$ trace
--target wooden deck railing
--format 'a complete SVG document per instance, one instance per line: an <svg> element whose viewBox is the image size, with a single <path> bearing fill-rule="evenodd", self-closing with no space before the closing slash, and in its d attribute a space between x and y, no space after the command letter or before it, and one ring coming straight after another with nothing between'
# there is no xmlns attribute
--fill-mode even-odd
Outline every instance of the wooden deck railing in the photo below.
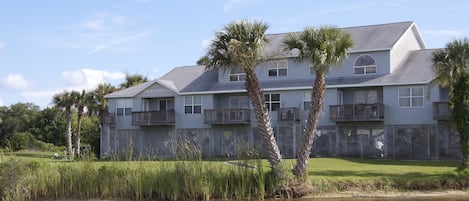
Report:
<svg viewBox="0 0 469 201"><path fill-rule="evenodd" d="M166 125L174 125L175 123L175 112L173 111L148 111L146 112L132 112L132 125L145 126Z"/></svg>
<svg viewBox="0 0 469 201"><path fill-rule="evenodd" d="M369 121L384 121L384 104L360 104L338 105L330 105L330 120L338 122Z"/></svg>
<svg viewBox="0 0 469 201"><path fill-rule="evenodd" d="M290 108L280 108L277 110L278 118L279 121L299 121L300 119L300 117L299 108L292 107Z"/></svg>
<svg viewBox="0 0 469 201"><path fill-rule="evenodd" d="M210 109L208 110L204 110L205 119L205 123L208 124L249 124L250 122L251 110L247 109Z"/></svg>

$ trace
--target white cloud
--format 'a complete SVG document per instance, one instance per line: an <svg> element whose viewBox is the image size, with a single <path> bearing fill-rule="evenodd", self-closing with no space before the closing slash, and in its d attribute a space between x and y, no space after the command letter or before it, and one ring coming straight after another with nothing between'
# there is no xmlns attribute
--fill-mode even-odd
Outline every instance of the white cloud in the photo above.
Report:
<svg viewBox="0 0 469 201"><path fill-rule="evenodd" d="M215 37L213 35L212 37L204 39L201 41L201 47L204 49L202 50L206 50L209 49L210 45L211 45L213 40L214 40Z"/></svg>
<svg viewBox="0 0 469 201"><path fill-rule="evenodd" d="M159 68L155 67L156 68L151 69L150 73L148 74L148 78L151 80L158 78L160 75L159 76L160 71Z"/></svg>
<svg viewBox="0 0 469 201"><path fill-rule="evenodd" d="M62 72L62 76L69 90L74 90L91 89L95 88L98 84L108 82L125 78L125 74L121 72L111 72L100 70L85 68L80 70L72 71L66 71Z"/></svg>
<svg viewBox="0 0 469 201"><path fill-rule="evenodd" d="M4 43L0 42L0 50L5 48L5 47Z"/></svg>
<svg viewBox="0 0 469 201"><path fill-rule="evenodd" d="M0 106L5 106L3 99L0 98Z"/></svg>
<svg viewBox="0 0 469 201"><path fill-rule="evenodd" d="M113 46L128 42L140 38L149 34L151 32L142 32L140 33L127 36L121 38L117 38L107 42L97 45L98 46L88 51L88 53L92 53L103 50L104 49L109 48Z"/></svg>
<svg viewBox="0 0 469 201"><path fill-rule="evenodd" d="M101 29L104 27L104 21L99 19L100 20L96 20L88 21L83 23L82 26L89 29L92 29L96 30Z"/></svg>
<svg viewBox="0 0 469 201"><path fill-rule="evenodd" d="M27 80L20 74L11 74L2 80L2 86L8 89L17 90L27 90L32 88L33 84L33 83Z"/></svg>
<svg viewBox="0 0 469 201"><path fill-rule="evenodd" d="M23 96L27 101L34 102L34 104L41 106L39 107L44 107L52 105L53 96L56 94L63 92L65 90L57 89L52 89L50 90L45 90L31 91L27 91L21 92L21 96Z"/></svg>

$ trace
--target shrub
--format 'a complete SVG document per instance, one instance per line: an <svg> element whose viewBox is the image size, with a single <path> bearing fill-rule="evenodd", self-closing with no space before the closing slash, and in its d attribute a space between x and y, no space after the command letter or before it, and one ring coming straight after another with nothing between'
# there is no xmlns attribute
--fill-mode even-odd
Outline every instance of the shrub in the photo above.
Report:
<svg viewBox="0 0 469 201"><path fill-rule="evenodd" d="M14 152L15 151L22 150L30 148L34 145L35 141L37 141L33 135L31 133L27 132L18 132L20 133L15 133L12 137L10 141L11 142L11 146Z"/></svg>

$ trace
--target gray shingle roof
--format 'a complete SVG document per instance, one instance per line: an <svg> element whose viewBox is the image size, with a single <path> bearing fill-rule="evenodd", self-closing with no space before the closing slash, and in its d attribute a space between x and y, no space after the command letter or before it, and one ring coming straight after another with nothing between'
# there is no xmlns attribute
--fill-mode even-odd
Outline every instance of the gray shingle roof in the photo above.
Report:
<svg viewBox="0 0 469 201"><path fill-rule="evenodd" d="M394 45L404 33L406 31L415 23L408 21L406 22L401 22L385 24L373 25L351 27L343 28L339 28L343 31L350 34L354 44L350 50L350 52L365 51L376 50L391 49ZM295 53L289 52L282 52L281 50L283 49L282 42L285 37L289 33L283 33L279 34L272 34L266 35L270 42L266 49L265 55L270 56L276 57L291 56L296 56Z"/></svg>
<svg viewBox="0 0 469 201"><path fill-rule="evenodd" d="M245 87L243 82L237 83L218 83L218 76L217 72L204 72L204 66L186 66L184 67L177 67L158 79L126 89L109 94L105 98L133 97L150 86L156 83L160 84L177 93L182 93L186 94L195 93L221 93L229 91L242 91ZM395 85L417 83L428 83L434 76L431 68L432 64L432 50L418 50L411 52L406 60L397 66L395 70L389 75L383 75L336 77L331 76L326 79L326 84L328 88L341 87L364 86L372 86ZM412 22L400 22L398 23L341 28L344 31L351 34L354 44L351 51L359 51L391 49L403 34L415 24ZM273 89L297 87L307 88L311 86L313 78L308 79L299 79L284 81L260 81L261 87L266 90ZM268 37L271 43L266 48L269 55L278 55L282 47L282 40L287 34L269 34ZM295 56L291 54L289 56Z"/></svg>

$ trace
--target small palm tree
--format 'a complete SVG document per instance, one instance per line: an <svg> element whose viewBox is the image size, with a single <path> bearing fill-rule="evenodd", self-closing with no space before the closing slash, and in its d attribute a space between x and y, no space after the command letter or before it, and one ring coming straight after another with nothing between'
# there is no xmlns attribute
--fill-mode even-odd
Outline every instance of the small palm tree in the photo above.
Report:
<svg viewBox="0 0 469 201"><path fill-rule="evenodd" d="M126 74L125 80L127 80L124 83L120 84L120 88L122 89L131 87L141 83L147 82L148 80L148 78L138 74L130 75L131 74Z"/></svg>
<svg viewBox="0 0 469 201"><path fill-rule="evenodd" d="M349 35L334 27L324 26L317 29L315 28L305 28L303 32L289 34L283 41L286 50L290 50L297 49L299 52L296 60L300 62L306 61L313 65L316 77L312 87L310 108L309 111L305 130L303 136L302 144L299 149L296 164L294 170L295 177L304 177L306 174L306 170L307 164L314 140L315 133L319 119L320 112L322 107L325 94L325 75L332 66L336 66L342 63L347 57L347 52L353 43Z"/></svg>
<svg viewBox="0 0 469 201"><path fill-rule="evenodd" d="M265 99L259 84L258 79L254 71L256 67L261 61L261 52L263 48L268 42L265 33L268 27L265 23L254 21L243 20L233 22L225 26L221 31L217 32L215 37L206 55L197 62L206 65L205 70L217 70L229 71L233 68L241 68L246 74L245 86L254 109L259 131L268 154L268 159L275 172L277 165L283 160L278 147L276 141L270 120L271 118L265 103Z"/></svg>
<svg viewBox="0 0 469 201"><path fill-rule="evenodd" d="M56 106L65 110L66 121L67 135L66 139L67 141L67 152L71 160L72 159L73 159L74 154L72 148L72 140L71 121L72 123L71 114L71 109L74 105L74 101L71 93L66 91L63 92L55 95L54 94L53 101L53 102Z"/></svg>
<svg viewBox="0 0 469 201"><path fill-rule="evenodd" d="M433 53L433 70L436 76L431 84L434 86L439 83L443 87L449 87L450 91L449 98L449 106L452 112L450 118L451 125L458 131L460 138L459 140L462 157L460 168L468 168L468 130L467 123L469 120L469 115L467 111L469 110L469 40L465 38L462 40L455 40L447 44L446 48L438 50Z"/></svg>
<svg viewBox="0 0 469 201"><path fill-rule="evenodd" d="M90 114L95 115L99 117L100 124L102 125L105 113L106 115L108 111L108 102L104 95L106 95L116 91L115 87L108 83L100 83L91 93L90 91L90 95L92 98L92 102L87 107L89 110Z"/></svg>
<svg viewBox="0 0 469 201"><path fill-rule="evenodd" d="M81 125L85 107L90 105L90 103L92 100L92 96L84 90L81 91L83 92L72 91L71 94L72 97L74 102L74 106L77 110L77 129L75 145L75 153L78 157L80 156L81 142Z"/></svg>

